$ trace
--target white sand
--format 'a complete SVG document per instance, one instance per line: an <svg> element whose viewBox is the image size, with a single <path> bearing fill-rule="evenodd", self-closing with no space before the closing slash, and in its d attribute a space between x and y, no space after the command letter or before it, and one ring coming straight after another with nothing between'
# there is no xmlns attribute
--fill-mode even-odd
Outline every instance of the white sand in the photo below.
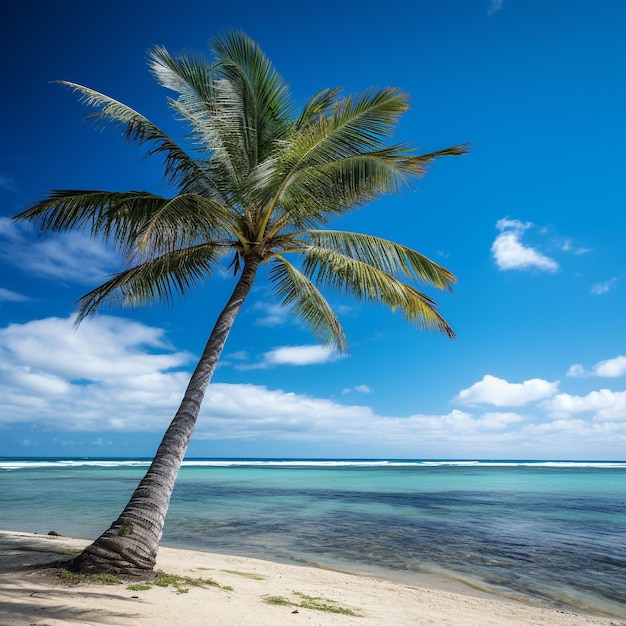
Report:
<svg viewBox="0 0 626 626"><path fill-rule="evenodd" d="M0 531L0 626L52 626L72 624L88 625L241 626L323 625L382 626L424 625L485 626L521 625L528 626L626 626L620 619L558 610L501 599L422 588L365 576L358 576L321 569L181 549L163 548L159 550L157 569L173 574L212 579L224 587L231 586L232 590L215 587L190 587L188 593L180 593L174 588L153 586L150 590L134 591L127 589L127 584L104 585L100 584L62 585L55 574L41 570L40 565L63 557L58 555L86 546L86 541L61 537ZM311 597L322 598L329 604L352 610L357 616L345 615L293 606L273 606L264 599L268 596L280 596L296 604L303 601L294 591Z"/></svg>

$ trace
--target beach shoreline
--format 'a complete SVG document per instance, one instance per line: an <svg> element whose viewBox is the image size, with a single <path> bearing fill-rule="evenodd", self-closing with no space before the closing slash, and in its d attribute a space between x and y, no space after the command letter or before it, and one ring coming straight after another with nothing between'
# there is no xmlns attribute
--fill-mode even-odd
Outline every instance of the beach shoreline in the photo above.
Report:
<svg viewBox="0 0 626 626"><path fill-rule="evenodd" d="M82 624L133 625L138 624L190 625L204 623L227 626L279 626L303 623L319 625L352 624L361 626L418 624L469 626L530 625L543 626L626 626L623 619L494 596L469 587L461 593L460 582L453 592L433 585L419 586L368 575L181 548L160 547L157 561L157 570L184 577L211 579L216 585L193 587L182 593L173 586L136 590L128 589L128 583L67 585L62 583L55 572L44 569L45 564L60 560L88 544L87 540L0 530L0 626ZM323 610L305 607L310 598L318 599L312 604L327 607Z"/></svg>

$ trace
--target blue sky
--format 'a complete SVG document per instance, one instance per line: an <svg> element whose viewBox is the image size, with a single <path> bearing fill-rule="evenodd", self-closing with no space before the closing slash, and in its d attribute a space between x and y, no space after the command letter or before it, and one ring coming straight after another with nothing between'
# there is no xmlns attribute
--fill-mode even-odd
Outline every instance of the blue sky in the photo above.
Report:
<svg viewBox="0 0 626 626"><path fill-rule="evenodd" d="M182 131L166 106L166 94L147 72L146 51L153 47L206 52L208 39L226 29L242 29L262 46L301 103L323 88L340 86L353 93L371 87L397 86L410 93L412 106L398 127L397 139L429 151L468 141L474 145L469 156L437 161L415 190L379 200L333 225L390 238L415 248L454 271L459 281L453 294L433 293L458 340L417 332L391 312L331 295L350 341L350 358L340 358L314 343L307 331L274 306L265 280L260 279L231 334L188 451L188 456L626 459L626 301L625 206L626 4L621 0L417 0L392 3L318 1L304 10L294 3L238 0L229 3L59 1L16 4L0 41L5 62L0 155L0 455L150 456L173 414L214 319L233 285L230 278L221 275L172 307L110 311L72 328L73 301L121 266L114 253L76 233L44 238L8 219L52 189L142 189L163 193L159 165L111 129L94 129L74 94L49 81L63 79L81 83L124 101L183 142Z"/></svg>

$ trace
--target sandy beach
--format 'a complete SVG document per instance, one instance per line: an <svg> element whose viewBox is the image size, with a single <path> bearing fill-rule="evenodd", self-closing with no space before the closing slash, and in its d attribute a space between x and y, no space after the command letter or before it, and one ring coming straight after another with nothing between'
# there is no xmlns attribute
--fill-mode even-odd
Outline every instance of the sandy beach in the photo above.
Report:
<svg viewBox="0 0 626 626"><path fill-rule="evenodd" d="M61 581L56 571L43 568L44 564L60 559L87 544L84 540L35 534L0 531L0 625L56 626L63 624L99 625L193 625L202 624L247 626L315 625L348 624L361 626L386 625L448 625L500 626L504 624L536 626L626 626L626 622L615 618L578 613L487 596L478 592L457 593L413 586L372 577L349 574L323 569L290 565L254 559L163 547L159 550L157 570L194 579L210 579L214 584L198 587L180 582L179 587L152 585L149 590L128 589L128 583L104 584L67 584ZM302 606L311 603L326 610Z"/></svg>

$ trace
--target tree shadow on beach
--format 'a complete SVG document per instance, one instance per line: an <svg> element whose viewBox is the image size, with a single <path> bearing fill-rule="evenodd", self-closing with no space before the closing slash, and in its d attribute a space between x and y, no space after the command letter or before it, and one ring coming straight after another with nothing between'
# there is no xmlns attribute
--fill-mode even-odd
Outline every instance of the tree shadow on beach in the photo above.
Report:
<svg viewBox="0 0 626 626"><path fill-rule="evenodd" d="M91 586L72 587L63 584L59 578L59 569L63 562L69 559L73 551L68 549L62 541L57 544L48 536L24 535L0 533L0 624L8 624L12 626L44 624L112 624L129 623L141 618L141 614L129 607L129 611L112 609L111 602L126 602L135 604L138 600Z"/></svg>

